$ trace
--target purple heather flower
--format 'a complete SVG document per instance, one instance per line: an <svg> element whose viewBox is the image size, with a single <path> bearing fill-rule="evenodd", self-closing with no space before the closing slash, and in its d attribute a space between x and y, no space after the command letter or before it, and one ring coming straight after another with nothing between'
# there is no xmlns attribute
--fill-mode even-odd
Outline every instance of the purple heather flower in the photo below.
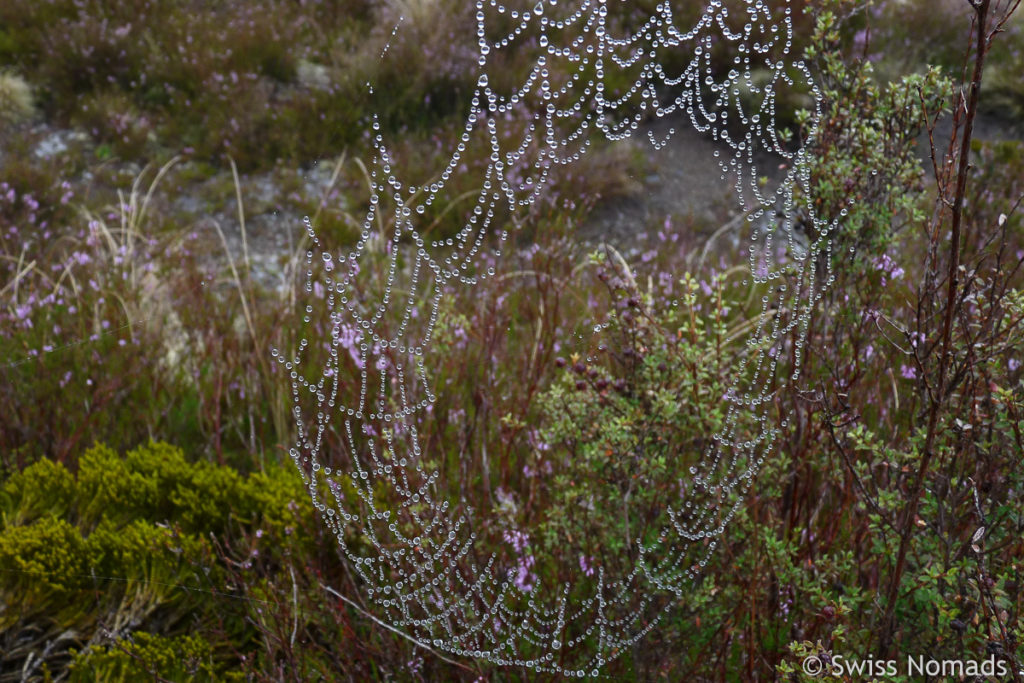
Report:
<svg viewBox="0 0 1024 683"><path fill-rule="evenodd" d="M529 556L521 557L518 564L514 581L514 585L524 592L531 592L535 586L537 578L535 574L530 571L535 562L534 556L530 555Z"/></svg>
<svg viewBox="0 0 1024 683"><path fill-rule="evenodd" d="M525 550L529 543L529 536L526 534L517 530L513 530L509 531L505 531L503 535L505 541L511 544L517 554L521 554Z"/></svg>

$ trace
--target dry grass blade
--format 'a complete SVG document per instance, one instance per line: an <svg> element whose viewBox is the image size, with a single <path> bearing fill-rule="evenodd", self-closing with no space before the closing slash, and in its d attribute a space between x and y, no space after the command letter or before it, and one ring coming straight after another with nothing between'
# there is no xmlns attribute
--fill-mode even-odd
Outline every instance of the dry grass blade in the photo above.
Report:
<svg viewBox="0 0 1024 683"><path fill-rule="evenodd" d="M18 284L23 278L35 269L37 261L33 260L27 264L23 265L24 259L24 250L17 261L16 273L13 279L0 290L0 296L4 295L8 289L13 289L12 296L12 300L16 300L18 292Z"/></svg>
<svg viewBox="0 0 1024 683"><path fill-rule="evenodd" d="M244 262L247 279L251 273L251 264L247 241L247 234L243 201L240 180L235 161L229 157L236 197L238 220L240 228Z"/></svg>
<svg viewBox="0 0 1024 683"><path fill-rule="evenodd" d="M347 156L347 152L343 152L339 157L335 165L330 181L324 189L323 194L311 222L313 226L319 226L319 219L330 193L336 184L339 177Z"/></svg>
<svg viewBox="0 0 1024 683"><path fill-rule="evenodd" d="M247 297L245 288L243 284L235 263L231 250L224 233L218 221L211 219L214 226L219 236L228 260L229 267L231 271L234 283L239 294L241 304L249 333L252 340L257 349L260 349L259 339L256 333L253 319Z"/></svg>

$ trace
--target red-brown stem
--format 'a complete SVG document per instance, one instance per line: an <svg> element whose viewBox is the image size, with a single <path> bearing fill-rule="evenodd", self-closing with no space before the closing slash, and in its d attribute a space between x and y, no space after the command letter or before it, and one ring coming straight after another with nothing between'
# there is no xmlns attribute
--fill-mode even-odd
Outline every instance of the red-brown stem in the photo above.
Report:
<svg viewBox="0 0 1024 683"><path fill-rule="evenodd" d="M969 169L969 158L987 47L986 22L991 0L982 0L972 4L976 12L976 36L977 44L963 137L961 143L954 200L951 209L951 233L947 297L944 316L938 373L935 390L931 396L924 450L900 524L900 543L894 568L890 582L880 639L880 654L890 656L894 629L894 611L905 566L906 557L925 479L933 458L940 410L946 399L946 375L949 363L952 323L959 285L959 268L963 207Z"/></svg>

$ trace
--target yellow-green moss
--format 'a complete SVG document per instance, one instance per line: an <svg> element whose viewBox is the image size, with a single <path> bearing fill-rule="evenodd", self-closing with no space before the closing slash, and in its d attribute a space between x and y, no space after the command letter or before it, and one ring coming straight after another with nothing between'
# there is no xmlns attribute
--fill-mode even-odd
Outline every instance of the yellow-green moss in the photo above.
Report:
<svg viewBox="0 0 1024 683"><path fill-rule="evenodd" d="M208 681L241 680L240 676L219 670L215 662L213 645L201 637L192 635L169 638L147 632L136 632L129 637L119 639L112 645L92 648L76 654L70 667L71 673L70 681L80 683L88 681L103 682L124 682L140 680L148 680L157 675L164 679L195 682Z"/></svg>
<svg viewBox="0 0 1024 683"><path fill-rule="evenodd" d="M14 474L0 486L0 523L5 527L25 524L45 515L63 516L67 514L75 496L75 480L63 465L45 459L32 464L24 470Z"/></svg>
<svg viewBox="0 0 1024 683"><path fill-rule="evenodd" d="M36 611L60 618L74 605L74 593L81 588L88 575L88 562L85 542L78 529L65 520L54 517L44 517L35 523L27 526L10 526L0 533L0 582L0 603L14 608L0 612L0 629L10 626L20 613Z"/></svg>

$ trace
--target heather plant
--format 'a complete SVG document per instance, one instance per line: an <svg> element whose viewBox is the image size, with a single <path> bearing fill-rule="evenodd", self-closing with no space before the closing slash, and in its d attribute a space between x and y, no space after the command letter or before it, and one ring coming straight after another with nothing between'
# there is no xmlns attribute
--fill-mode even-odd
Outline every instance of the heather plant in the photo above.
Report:
<svg viewBox="0 0 1024 683"><path fill-rule="evenodd" d="M78 198L66 182L39 199L20 185L4 184L4 255L0 267L7 276L0 343L7 361L0 370L6 379L0 394L6 405L0 439L12 455L29 442L61 460L93 438L127 448L157 431L177 432L182 444L200 446L222 460L225 446L243 442L256 449L257 434L269 435L281 422L274 381L265 359L267 337L282 334L290 280L287 262L284 269L285 288L255 300L262 286L249 276L248 254L237 254L238 268L213 267L207 255L214 246L232 256L232 246L195 230L183 233L176 216L168 215L158 189L174 171L174 160L157 170L143 169L124 190L118 189L113 206ZM60 402L54 396L80 395L81 400Z"/></svg>
<svg viewBox="0 0 1024 683"><path fill-rule="evenodd" d="M113 400L127 399L139 406L155 407L166 380L153 372L148 383L142 383L129 368L161 356L163 321L142 311L156 312L165 293L158 277L156 252L168 247L151 234L143 236L142 227L148 222L146 197L137 185L132 193L103 215L86 217L86 226L64 239L57 239L47 223L65 220L71 213L63 208L74 194L67 186L61 199L44 205L31 194L7 184L7 225L3 268L7 278L4 334L0 335L4 354L5 419L2 440L8 450L33 440L59 460L81 443L83 426L93 424L95 435L131 434L134 430L118 422L117 412L99 409ZM51 397L69 392L83 394L84 412L70 410L55 403ZM12 393L19 386L20 400Z"/></svg>
<svg viewBox="0 0 1024 683"><path fill-rule="evenodd" d="M657 290L644 294L630 286L631 275L601 258L597 277L607 284L615 313L608 327L610 344L555 360L561 375L538 399L538 433L535 455L522 466L526 479L541 478L548 484L529 487L527 512L540 511L544 516L519 520L520 527L532 529L538 543L547 551L577 548L583 573L592 577L596 566L604 566L612 576L627 571L637 538L645 538L660 527L665 509L684 494L689 471L706 445L707 435L722 427L725 413L711 399L724 391L723 374L738 335L733 327L744 322L742 309L730 311L720 298L726 278L720 274L699 285L691 274L679 281L680 293L664 311L653 308L665 293Z"/></svg>

